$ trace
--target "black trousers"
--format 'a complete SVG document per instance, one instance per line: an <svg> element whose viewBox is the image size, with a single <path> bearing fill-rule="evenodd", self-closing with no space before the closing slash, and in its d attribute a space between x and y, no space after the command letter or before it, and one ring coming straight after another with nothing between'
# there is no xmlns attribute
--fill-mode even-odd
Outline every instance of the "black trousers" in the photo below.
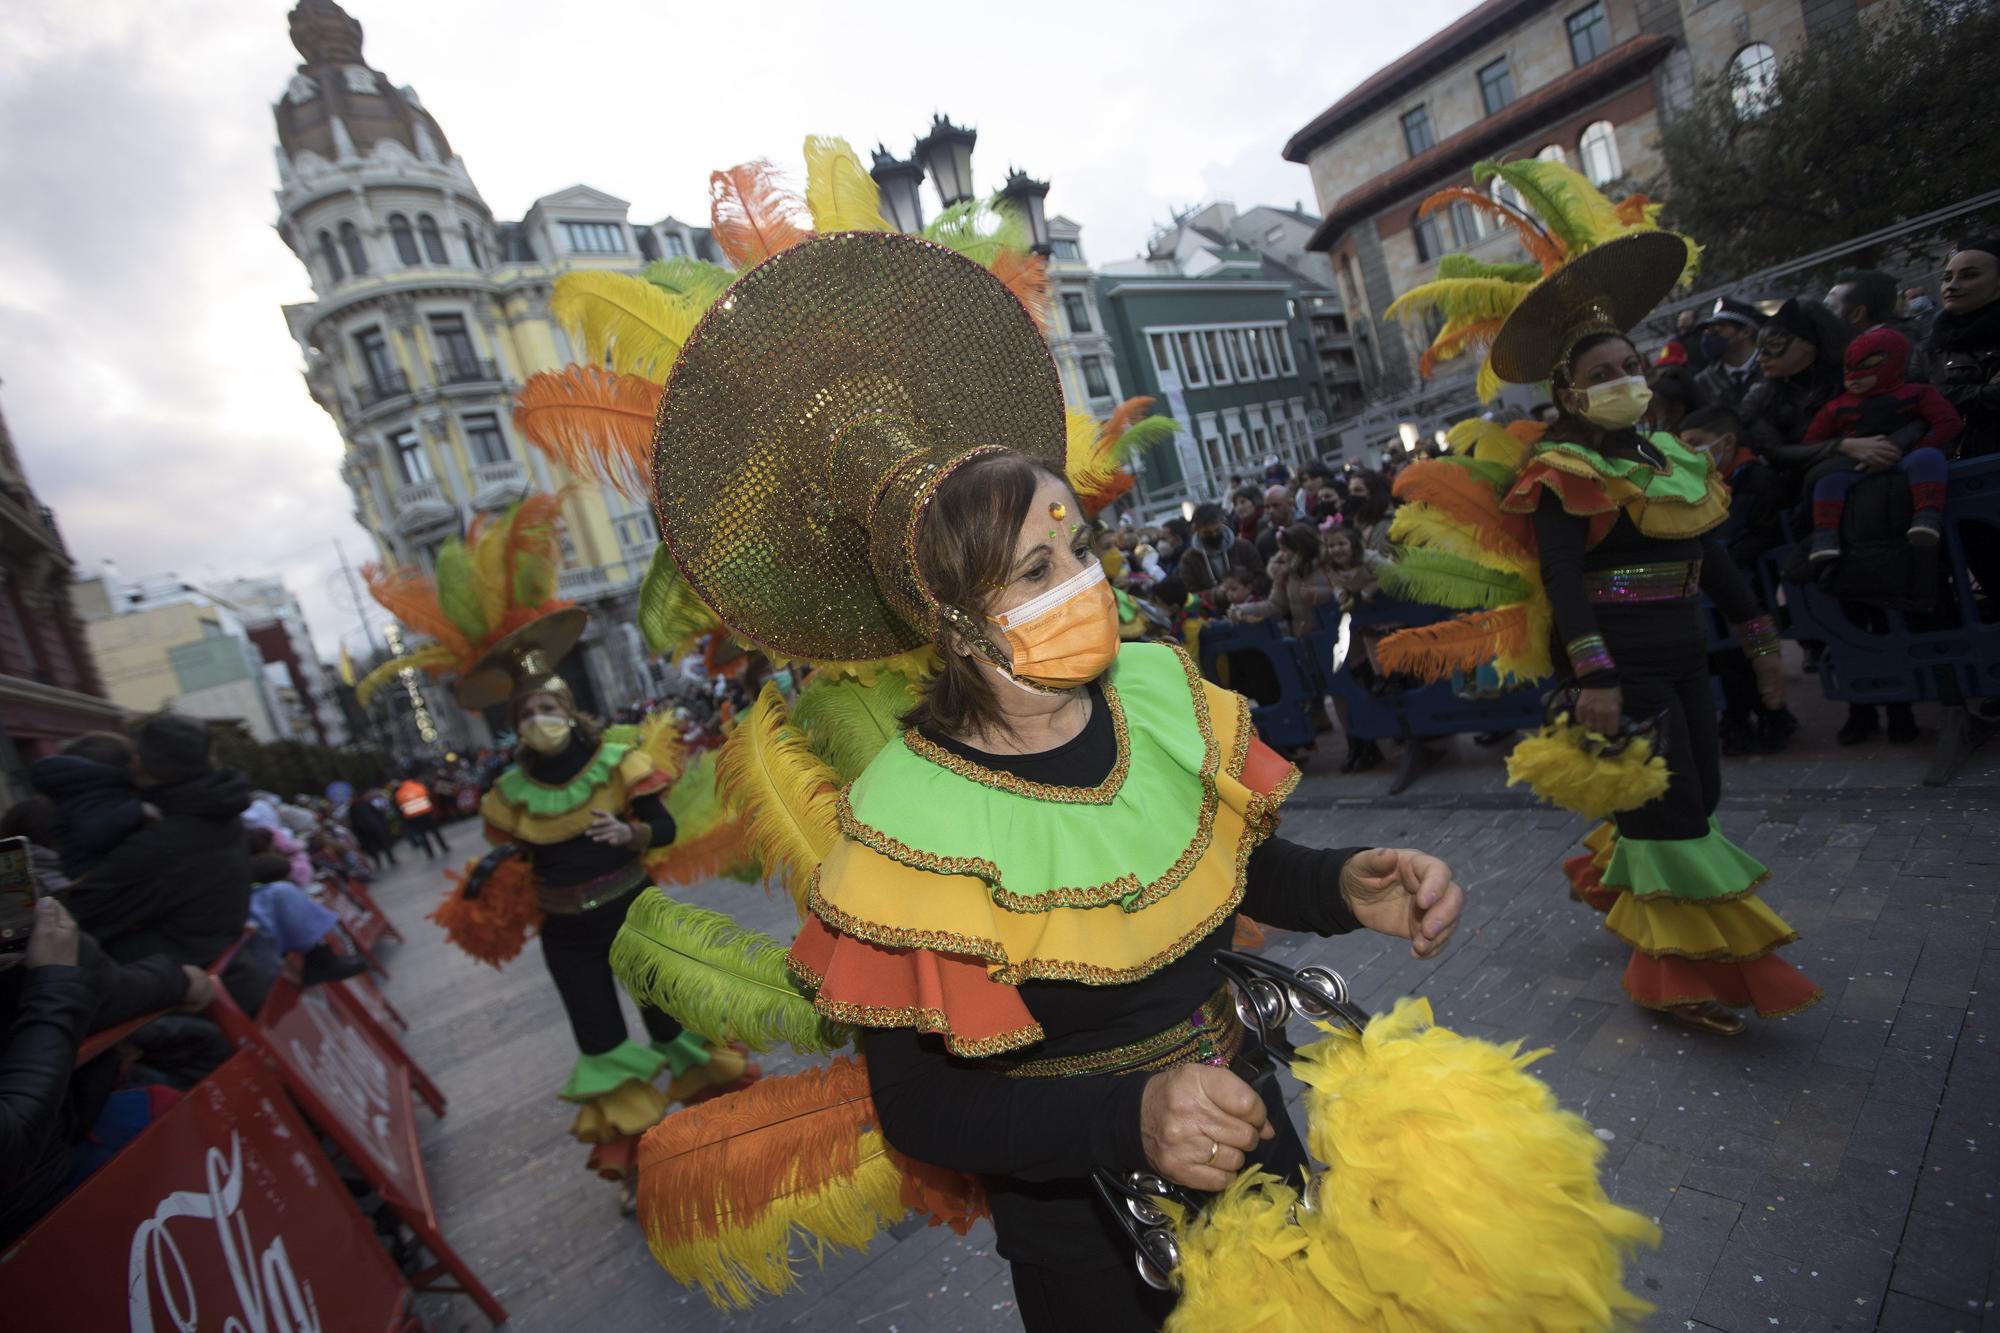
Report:
<svg viewBox="0 0 2000 1333"><path fill-rule="evenodd" d="M1620 836L1648 840L1683 840L1703 837L1721 794L1720 752L1703 628L1695 603L1670 604L1597 609L1598 628L1619 670L1624 714L1634 719L1660 718L1661 749L1671 772L1668 788L1660 798L1614 818Z"/></svg>
<svg viewBox="0 0 2000 1333"><path fill-rule="evenodd" d="M433 856L430 845L431 841L435 840L437 853L449 855L449 849L439 827L437 816L433 813L417 816L405 816L404 821L406 832L412 844L426 853L427 857Z"/></svg>
<svg viewBox="0 0 2000 1333"><path fill-rule="evenodd" d="M644 888L643 884L628 894L580 914L544 914L540 932L543 958L564 1006L579 1050L586 1055L599 1055L618 1047L628 1035L618 996L618 984L608 961L609 950L631 903ZM667 1043L682 1034L682 1026L665 1013L640 1005L643 1025L652 1041Z"/></svg>

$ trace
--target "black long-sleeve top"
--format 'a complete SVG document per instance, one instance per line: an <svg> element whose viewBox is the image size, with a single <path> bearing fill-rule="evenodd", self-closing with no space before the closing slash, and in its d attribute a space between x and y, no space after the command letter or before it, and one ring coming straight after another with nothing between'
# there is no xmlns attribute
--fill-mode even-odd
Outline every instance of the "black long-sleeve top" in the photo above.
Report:
<svg viewBox="0 0 2000 1333"><path fill-rule="evenodd" d="M1140 1131L1140 1103L1148 1077L1139 1074L1016 1079L948 1054L939 1038L909 1029L871 1031L865 1040L871 1087L886 1138L900 1151L920 1160L985 1176L1001 1253L1008 1259L1076 1272L1130 1263L1123 1243L1087 1180L1093 1168L1147 1169ZM1233 916L1179 959L1138 982L1115 986L1031 980L1017 989L1045 1035L1033 1058L1094 1053L1150 1037L1190 1017L1223 983L1210 960L1232 942ZM1248 860L1242 912L1267 925L1331 936L1360 928L1338 887L1340 870L1355 849L1312 849L1272 837L1261 843ZM1054 750L1032 755L993 755L932 733L934 742L988 767L1039 783L1088 787L1103 781L1116 763L1116 740L1100 690L1092 686L1092 715L1078 736Z"/></svg>
<svg viewBox="0 0 2000 1333"><path fill-rule="evenodd" d="M638 853L634 847L600 843L582 834L562 842L542 845L521 843L540 883L555 888L584 883L609 875L631 862ZM566 748L549 757L525 750L519 762L524 771L537 782L553 786L565 784L582 771L597 754L598 746L575 736ZM637 796L629 804L629 818L645 825L651 832L650 848L670 845L676 834L675 823L664 807L664 791Z"/></svg>

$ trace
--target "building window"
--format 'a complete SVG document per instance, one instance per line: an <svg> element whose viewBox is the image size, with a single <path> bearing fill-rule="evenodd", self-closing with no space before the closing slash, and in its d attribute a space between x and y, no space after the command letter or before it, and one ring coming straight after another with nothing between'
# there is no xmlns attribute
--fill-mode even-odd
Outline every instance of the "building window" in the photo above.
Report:
<svg viewBox="0 0 2000 1333"><path fill-rule="evenodd" d="M647 228L639 228L634 232L641 257L648 261L656 261L661 258L658 239L654 232Z"/></svg>
<svg viewBox="0 0 2000 1333"><path fill-rule="evenodd" d="M366 253L357 229L351 221L345 221L340 224L339 233L341 247L346 257L349 270L356 276L366 275L369 271Z"/></svg>
<svg viewBox="0 0 2000 1333"><path fill-rule="evenodd" d="M1242 460L1245 450L1245 439L1243 433L1233 430L1229 435L1230 447L1229 452L1232 460Z"/></svg>
<svg viewBox="0 0 2000 1333"><path fill-rule="evenodd" d="M1090 333L1092 329L1087 300L1081 293L1063 293L1062 300L1065 322L1072 334Z"/></svg>
<svg viewBox="0 0 2000 1333"><path fill-rule="evenodd" d="M1251 431L1255 455L1259 457L1265 456L1268 452L1268 438L1265 429L1261 427L1253 426Z"/></svg>
<svg viewBox="0 0 2000 1333"><path fill-rule="evenodd" d="M1279 368L1285 376L1292 376L1297 373L1292 355L1288 329L1281 327L1270 331L1276 351Z"/></svg>
<svg viewBox="0 0 2000 1333"><path fill-rule="evenodd" d="M1463 248L1470 248L1486 233L1481 214L1462 199L1450 203L1449 210L1457 245Z"/></svg>
<svg viewBox="0 0 2000 1333"><path fill-rule="evenodd" d="M1187 382L1193 386L1202 386L1208 382L1208 377L1204 372L1204 365L1198 337L1193 333L1183 332L1176 335L1180 360Z"/></svg>
<svg viewBox="0 0 2000 1333"><path fill-rule="evenodd" d="M1411 228L1415 239L1419 262L1432 262L1444 253L1437 217L1412 214Z"/></svg>
<svg viewBox="0 0 2000 1333"><path fill-rule="evenodd" d="M1208 365L1212 368L1210 373L1217 384L1233 383L1235 377L1232 373L1225 346L1227 335L1226 331L1207 330L1201 335Z"/></svg>
<svg viewBox="0 0 2000 1333"><path fill-rule="evenodd" d="M1515 99L1514 84L1508 59L1502 57L1479 69L1478 78L1486 115L1493 115Z"/></svg>
<svg viewBox="0 0 2000 1333"><path fill-rule="evenodd" d="M438 226L434 217L426 213L418 216L418 231L426 255L430 263L442 266L450 262Z"/></svg>
<svg viewBox="0 0 2000 1333"><path fill-rule="evenodd" d="M464 417L463 427L475 464L491 464L511 461L511 455L496 416L489 414Z"/></svg>
<svg viewBox="0 0 2000 1333"><path fill-rule="evenodd" d="M1536 156L1540 160L1567 165L1567 155L1560 144L1551 143L1543 147Z"/></svg>
<svg viewBox="0 0 2000 1333"><path fill-rule="evenodd" d="M1112 394L1104 370L1101 358L1096 356L1087 356L1080 359L1080 364L1087 396L1093 398L1108 397Z"/></svg>
<svg viewBox="0 0 2000 1333"><path fill-rule="evenodd" d="M1156 370L1160 373L1171 373L1174 369L1170 342L1167 335L1156 333L1148 335Z"/></svg>
<svg viewBox="0 0 2000 1333"><path fill-rule="evenodd" d="M1082 263L1083 259L1079 242L1073 239L1057 239L1052 242L1053 260L1060 263Z"/></svg>
<svg viewBox="0 0 2000 1333"><path fill-rule="evenodd" d="M337 247L330 232L322 229L318 234L318 244L323 262L333 281L338 282L345 276Z"/></svg>
<svg viewBox="0 0 2000 1333"><path fill-rule="evenodd" d="M463 235L473 267L483 269L485 265L482 248L479 242L477 233L470 222L462 224Z"/></svg>
<svg viewBox="0 0 2000 1333"><path fill-rule="evenodd" d="M1239 329L1229 332L1228 341L1232 362L1238 379L1245 380L1252 378L1251 364L1252 360L1248 345L1251 334L1248 330Z"/></svg>
<svg viewBox="0 0 2000 1333"><path fill-rule="evenodd" d="M648 505L640 502L621 499L622 508L613 518L614 529L622 551L648 551L659 543L659 534L655 519Z"/></svg>
<svg viewBox="0 0 2000 1333"><path fill-rule="evenodd" d="M686 240L682 233L675 231L667 231L663 236L665 253L670 257L681 258L687 257L688 251Z"/></svg>
<svg viewBox="0 0 2000 1333"><path fill-rule="evenodd" d="M1416 157L1433 146L1434 140L1427 109L1420 106L1404 113L1400 119L1407 148L1411 157Z"/></svg>
<svg viewBox="0 0 2000 1333"><path fill-rule="evenodd" d="M416 239L407 217L399 213L390 215L388 224L392 240L400 262L407 267L418 266L422 262L418 251Z"/></svg>
<svg viewBox="0 0 2000 1333"><path fill-rule="evenodd" d="M560 224L564 235L566 248L573 253L623 253L625 249L622 226L613 223L564 221Z"/></svg>
<svg viewBox="0 0 2000 1333"><path fill-rule="evenodd" d="M477 378L480 369L477 355L464 319L458 315L432 315L429 319L432 342L439 359L439 379L444 382L461 382Z"/></svg>
<svg viewBox="0 0 2000 1333"><path fill-rule="evenodd" d="M1276 373L1271 347L1271 335L1268 329L1250 330L1254 345L1255 357L1260 378L1274 378Z"/></svg>
<svg viewBox="0 0 2000 1333"><path fill-rule="evenodd" d="M1618 178L1623 173L1613 125L1607 121L1598 121L1587 126L1580 137L1579 150L1583 172L1592 183L1601 187Z"/></svg>
<svg viewBox="0 0 2000 1333"><path fill-rule="evenodd" d="M379 327L371 327L354 334L354 341L376 401L407 390L407 383Z"/></svg>
<svg viewBox="0 0 2000 1333"><path fill-rule="evenodd" d="M391 442L399 475L404 485L415 485L434 480L434 475L427 453L416 430L405 430L394 437Z"/></svg>
<svg viewBox="0 0 2000 1333"><path fill-rule="evenodd" d="M1602 0L1598 1L1570 15L1566 24L1574 65L1581 66L1603 54L1611 46L1608 22Z"/></svg>
<svg viewBox="0 0 2000 1333"><path fill-rule="evenodd" d="M1741 48L1730 61L1729 74L1734 102L1739 115L1753 117L1760 115L1770 104L1775 92L1777 63L1773 49L1765 43L1752 43Z"/></svg>

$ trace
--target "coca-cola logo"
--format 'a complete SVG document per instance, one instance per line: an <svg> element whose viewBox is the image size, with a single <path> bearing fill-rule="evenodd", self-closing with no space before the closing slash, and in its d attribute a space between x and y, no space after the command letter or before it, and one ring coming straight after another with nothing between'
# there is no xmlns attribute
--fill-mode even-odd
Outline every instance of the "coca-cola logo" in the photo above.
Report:
<svg viewBox="0 0 2000 1333"><path fill-rule="evenodd" d="M385 1171L399 1180L405 1175L402 1162L393 1145L390 1092L391 1068L378 1051L359 1030L335 1015L328 1001L316 990L306 990L300 996L299 1008L310 1018L319 1040L312 1044L294 1035L287 1039L292 1054L300 1067L351 1128L365 1129L377 1160Z"/></svg>
<svg viewBox="0 0 2000 1333"><path fill-rule="evenodd" d="M240 1134L232 1129L227 1156L215 1147L205 1152L205 1190L172 1192L156 1206L153 1216L135 1228L129 1252L127 1288L130 1330L139 1333L169 1328L178 1333L217 1327L213 1312L204 1319L194 1275L181 1247L182 1241L199 1242L203 1228L171 1225L179 1221L209 1222L230 1278L236 1308L221 1316L221 1333L320 1333L320 1319L310 1282L299 1281L281 1235L259 1247L243 1209L246 1175Z"/></svg>

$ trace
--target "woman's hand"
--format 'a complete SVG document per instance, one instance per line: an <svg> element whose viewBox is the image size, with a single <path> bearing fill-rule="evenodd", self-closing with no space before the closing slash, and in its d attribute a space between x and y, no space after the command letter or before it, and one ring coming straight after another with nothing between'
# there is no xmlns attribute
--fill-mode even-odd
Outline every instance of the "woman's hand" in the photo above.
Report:
<svg viewBox="0 0 2000 1333"><path fill-rule="evenodd" d="M1151 1076L1142 1094L1141 1127L1144 1150L1149 1163L1162 1177L1193 1190L1219 1191L1229 1183L1259 1141L1274 1138L1262 1099L1246 1082L1227 1070L1194 1062Z"/></svg>
<svg viewBox="0 0 2000 1333"><path fill-rule="evenodd" d="M594 841L606 845L623 847L631 844L634 838L633 827L607 811L599 809L593 812L591 823L586 830L586 835Z"/></svg>
<svg viewBox="0 0 2000 1333"><path fill-rule="evenodd" d="M1901 452L1894 443L1884 435L1852 437L1842 439L1837 447L1839 453L1854 460L1865 471L1882 471L1894 466L1901 459Z"/></svg>
<svg viewBox="0 0 2000 1333"><path fill-rule="evenodd" d="M1753 672L1761 701L1765 708L1774 710L1783 708L1786 702L1787 684L1781 653L1767 653L1750 658Z"/></svg>
<svg viewBox="0 0 2000 1333"><path fill-rule="evenodd" d="M1379 933L1411 940L1413 956L1420 959L1434 957L1445 947L1463 912L1464 890L1456 883L1448 864L1433 855L1407 848L1376 848L1354 854L1342 868L1339 888L1360 924Z"/></svg>
<svg viewBox="0 0 2000 1333"><path fill-rule="evenodd" d="M25 965L30 969L48 966L77 966L79 957L79 928L60 900L46 896L35 903L35 919L25 953Z"/></svg>
<svg viewBox="0 0 2000 1333"><path fill-rule="evenodd" d="M1575 710L1576 721L1587 730L1608 738L1619 734L1623 723L1622 690L1616 686L1602 688L1585 688L1580 691Z"/></svg>
<svg viewBox="0 0 2000 1333"><path fill-rule="evenodd" d="M197 1013L206 1009L214 1000L214 983L207 972L192 965L183 964L181 969L186 980L186 991L176 1009L183 1012Z"/></svg>

